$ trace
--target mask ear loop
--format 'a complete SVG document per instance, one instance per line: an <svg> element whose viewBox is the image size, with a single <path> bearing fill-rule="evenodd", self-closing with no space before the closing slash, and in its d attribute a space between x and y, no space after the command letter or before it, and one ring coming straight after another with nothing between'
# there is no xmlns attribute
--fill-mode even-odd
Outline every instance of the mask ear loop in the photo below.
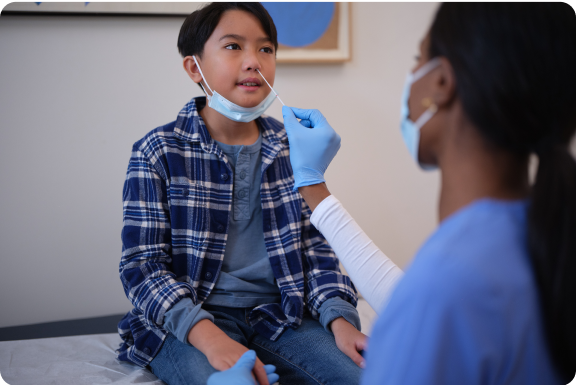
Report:
<svg viewBox="0 0 576 385"><path fill-rule="evenodd" d="M427 123L438 110L438 106L429 98L425 98L422 102L427 108L423 114L414 122L414 125L419 131L423 125ZM411 76L411 84L412 84L424 76L428 73L433 69L440 65L440 57L435 57L426 63L414 73Z"/></svg>
<svg viewBox="0 0 576 385"><path fill-rule="evenodd" d="M435 57L426 63L424 65L411 75L411 83L415 82L424 76L433 69L440 65L440 59L439 57Z"/></svg>
<svg viewBox="0 0 576 385"><path fill-rule="evenodd" d="M261 70L257 69L256 70L262 77L266 83L270 88L274 94L275 94L278 99L282 104L284 107L285 105L277 93L267 81L260 71Z"/></svg>
<svg viewBox="0 0 576 385"><path fill-rule="evenodd" d="M198 68L203 80L210 91L211 91L213 97L214 94L214 91L211 89L206 80L200 66L194 54L193 56L192 56ZM206 94L208 94L207 93L201 83L200 85Z"/></svg>
<svg viewBox="0 0 576 385"><path fill-rule="evenodd" d="M414 125L419 131L425 123L427 123L438 110L438 108L436 104L432 104L416 121Z"/></svg>

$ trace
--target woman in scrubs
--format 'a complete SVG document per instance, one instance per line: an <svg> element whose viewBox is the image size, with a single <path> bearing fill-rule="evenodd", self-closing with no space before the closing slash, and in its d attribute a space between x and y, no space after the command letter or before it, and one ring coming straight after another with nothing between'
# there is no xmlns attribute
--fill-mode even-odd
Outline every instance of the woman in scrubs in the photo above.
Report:
<svg viewBox="0 0 576 385"><path fill-rule="evenodd" d="M381 314L375 325L368 349L363 384L467 384L565 384L573 380L576 367L576 163L569 151L569 142L576 129L576 18L573 8L563 3L446 3L440 7L430 30L421 43L419 61L406 81L401 129L408 148L421 167L441 169L442 187L439 205L440 224L415 257L405 276L366 236L324 184L324 172L340 145L340 139L319 111L284 108L284 123L288 134L296 186L313 211L311 221L328 240L360 291ZM535 183L530 186L528 167L530 154L536 154L539 162Z"/></svg>
<svg viewBox="0 0 576 385"><path fill-rule="evenodd" d="M380 315L369 342L363 385L452 385L497 384L546 385L565 384L573 380L576 369L576 163L568 148L576 127L576 17L573 8L563 3L445 3L439 9L428 34L423 38L417 64L407 79L403 99L401 131L411 154L422 169L440 168L442 185L439 207L440 225L419 251L404 275L370 240L325 186L324 172L340 147L340 139L319 111L283 107L284 122L288 135L296 187L313 211L311 222L324 234L362 294ZM530 185L528 168L530 154L538 156L538 168L534 184ZM245 382L236 374L234 384L252 383L248 373Z"/></svg>

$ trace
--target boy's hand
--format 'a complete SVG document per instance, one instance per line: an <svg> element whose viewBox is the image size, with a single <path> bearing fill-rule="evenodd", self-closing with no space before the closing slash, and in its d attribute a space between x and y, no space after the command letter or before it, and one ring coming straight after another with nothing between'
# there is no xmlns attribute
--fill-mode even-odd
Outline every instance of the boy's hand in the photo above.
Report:
<svg viewBox="0 0 576 385"><path fill-rule="evenodd" d="M246 347L235 341L227 335L210 320L204 319L197 323L190 331L188 335L188 342L202 352L207 358L212 367L219 371L223 371L229 369L236 364L242 355L248 351ZM270 364L265 367L259 359L257 359L252 371L253 375L257 380L259 385L270 385L267 376L267 372L274 374L274 370L269 370L274 367Z"/></svg>
<svg viewBox="0 0 576 385"><path fill-rule="evenodd" d="M366 350L368 340L367 336L360 332L351 324L342 317L339 317L331 322L331 328L334 335L337 346L341 351L353 360L356 364L362 368L365 366L365 359L358 353L361 351Z"/></svg>
<svg viewBox="0 0 576 385"><path fill-rule="evenodd" d="M246 347L227 336L223 337L220 336L213 340L211 346L206 350L205 354L211 366L220 371L223 371L229 369L234 366L237 362L248 350ZM269 385L266 369L260 359L256 358L256 361L252 373L260 385Z"/></svg>

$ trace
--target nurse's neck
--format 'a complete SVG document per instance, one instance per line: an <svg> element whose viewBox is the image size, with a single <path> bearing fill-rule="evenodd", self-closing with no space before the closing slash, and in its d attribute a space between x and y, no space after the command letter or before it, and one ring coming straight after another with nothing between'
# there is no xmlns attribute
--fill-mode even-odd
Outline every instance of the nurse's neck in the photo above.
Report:
<svg viewBox="0 0 576 385"><path fill-rule="evenodd" d="M515 200L527 198L529 191L528 156L513 154L488 143L462 113L457 112L448 119L447 129L440 142L440 150L438 154L438 162L441 169L441 190L439 206L439 218L440 222L460 209L479 199L488 198L503 200Z"/></svg>
<svg viewBox="0 0 576 385"><path fill-rule="evenodd" d="M206 106L199 111L209 133L213 139L219 142L230 145L249 145L253 144L257 141L259 134L259 129L256 121L246 122L238 122L231 120L210 107Z"/></svg>

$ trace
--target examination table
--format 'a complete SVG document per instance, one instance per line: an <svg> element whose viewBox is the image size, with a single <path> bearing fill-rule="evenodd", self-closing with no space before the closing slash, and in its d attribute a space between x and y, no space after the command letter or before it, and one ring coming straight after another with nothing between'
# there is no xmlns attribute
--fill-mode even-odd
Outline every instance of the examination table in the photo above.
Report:
<svg viewBox="0 0 576 385"><path fill-rule="evenodd" d="M6 328L0 329L0 373L5 382L11 385L79 385L106 384L164 384L149 371L128 363L117 361L115 352L121 341L116 331L116 325L122 315L115 316ZM363 333L369 334L376 315L364 299L360 299L358 305Z"/></svg>

